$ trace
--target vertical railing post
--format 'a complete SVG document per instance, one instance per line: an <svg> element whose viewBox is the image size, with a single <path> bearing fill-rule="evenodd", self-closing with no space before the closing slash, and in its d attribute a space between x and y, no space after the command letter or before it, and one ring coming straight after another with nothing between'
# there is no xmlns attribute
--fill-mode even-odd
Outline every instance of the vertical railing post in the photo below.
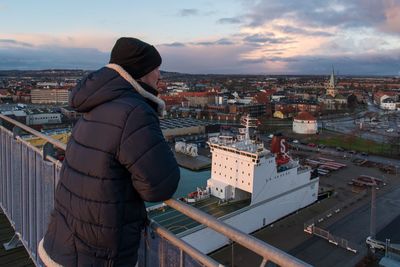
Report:
<svg viewBox="0 0 400 267"><path fill-rule="evenodd" d="M143 251L144 255L143 254L144 262L144 267L147 267L147 252L148 236L148 226L144 226L146 227L144 231L145 231L144 233L144 237L143 239L144 243L143 248L144 246L144 253Z"/></svg>
<svg viewBox="0 0 400 267"><path fill-rule="evenodd" d="M182 249L180 249L180 267L184 267L184 254Z"/></svg>
<svg viewBox="0 0 400 267"><path fill-rule="evenodd" d="M267 263L267 259L264 258L262 261L261 265L259 266L261 267L265 267Z"/></svg>
<svg viewBox="0 0 400 267"><path fill-rule="evenodd" d="M44 161L43 164L43 221L42 225L43 229L46 229L49 222L50 214L54 206L54 201L55 185L54 187L55 179L55 173L56 169L55 164L49 161Z"/></svg>
<svg viewBox="0 0 400 267"><path fill-rule="evenodd" d="M11 203L12 213L12 217L15 225L14 225L16 232L21 232L22 228L22 171L21 148L21 142L17 139L11 139L11 160L12 158L11 165L11 183L12 187L11 192L12 205Z"/></svg>
<svg viewBox="0 0 400 267"><path fill-rule="evenodd" d="M48 142L46 142L43 147L43 160L46 160L47 155L48 156L52 156L52 158L55 154L56 150L53 144L52 144Z"/></svg>
<svg viewBox="0 0 400 267"><path fill-rule="evenodd" d="M159 250L160 252L159 251L160 259L160 266L163 267L165 266L165 262L164 261L165 256L164 252L165 254L164 245L165 241L164 238L160 238L160 246Z"/></svg>
<svg viewBox="0 0 400 267"><path fill-rule="evenodd" d="M22 176L21 174L22 180L22 233L21 231L23 239L27 242L29 235L29 181L29 164L28 151L28 147L22 144L21 149L21 156Z"/></svg>
<svg viewBox="0 0 400 267"><path fill-rule="evenodd" d="M12 192L11 181L12 183L11 174L11 139L12 139L11 135L6 134L5 137L5 147L6 151L5 156L5 166L3 166L5 170L6 188L5 197L6 195L5 202L6 212L8 216L12 216L12 211L11 207L12 199Z"/></svg>
<svg viewBox="0 0 400 267"><path fill-rule="evenodd" d="M5 167L4 169L5 163L5 148L4 135L3 130L1 127L0 136L0 166L1 164L2 168L0 168L0 203L3 207L4 206L5 190Z"/></svg>
<svg viewBox="0 0 400 267"><path fill-rule="evenodd" d="M44 229L43 230L44 212L43 206L44 201L43 192L43 164L44 160L43 155L41 155L37 152L35 152L35 189L34 187L35 196L34 200L36 205L34 210L36 215L35 221L35 237L32 243L33 248L32 250L36 255L36 259L38 258L37 253L37 247L39 242L42 238Z"/></svg>
<svg viewBox="0 0 400 267"><path fill-rule="evenodd" d="M229 239L229 243L231 244L231 258L232 256L231 261L231 266L234 266L234 241L230 240Z"/></svg>
<svg viewBox="0 0 400 267"><path fill-rule="evenodd" d="M19 136L21 136L22 132L22 131L19 127L15 126L12 128L12 131L14 139L15 139Z"/></svg>
<svg viewBox="0 0 400 267"><path fill-rule="evenodd" d="M29 236L26 237L28 242L30 251L31 251L33 257L36 258L36 254L34 252L36 248L35 246L36 242L36 215L37 217L36 210L36 159L37 153L32 149L28 147L28 181L29 179L28 186L29 193L28 206L28 220Z"/></svg>

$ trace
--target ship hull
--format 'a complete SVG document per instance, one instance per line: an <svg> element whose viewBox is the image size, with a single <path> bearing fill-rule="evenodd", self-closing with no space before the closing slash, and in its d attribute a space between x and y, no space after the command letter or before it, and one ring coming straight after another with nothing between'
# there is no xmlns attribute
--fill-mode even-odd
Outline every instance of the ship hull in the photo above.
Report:
<svg viewBox="0 0 400 267"><path fill-rule="evenodd" d="M219 218L222 221L246 233L251 233L280 219L315 202L318 196L318 185L319 179L317 178L312 180L308 183L299 187L293 189L289 192L285 192L279 195L270 198L253 205L248 206ZM204 253L210 253L229 243L227 238L211 229L201 225L178 234L178 236L191 245L195 247Z"/></svg>

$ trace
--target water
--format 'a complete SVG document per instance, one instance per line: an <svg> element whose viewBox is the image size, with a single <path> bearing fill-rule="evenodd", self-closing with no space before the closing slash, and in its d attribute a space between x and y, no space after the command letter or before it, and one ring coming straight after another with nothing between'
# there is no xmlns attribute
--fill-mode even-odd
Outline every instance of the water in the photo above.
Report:
<svg viewBox="0 0 400 267"><path fill-rule="evenodd" d="M205 187L207 183L207 180L210 178L211 174L211 170L206 170L198 172L191 171L187 169L183 168L180 168L181 174L181 178L176 192L173 197L174 199L182 197L187 196L188 193L195 191L197 187ZM146 203L147 207L155 205L160 203Z"/></svg>
<svg viewBox="0 0 400 267"><path fill-rule="evenodd" d="M178 198L184 196L185 196L189 193L195 191L197 187L205 187L208 179L209 179L211 175L211 171L207 170L199 172L190 171L190 170L184 168L180 168L181 172L181 179L179 183L177 191L174 195L174 198Z"/></svg>

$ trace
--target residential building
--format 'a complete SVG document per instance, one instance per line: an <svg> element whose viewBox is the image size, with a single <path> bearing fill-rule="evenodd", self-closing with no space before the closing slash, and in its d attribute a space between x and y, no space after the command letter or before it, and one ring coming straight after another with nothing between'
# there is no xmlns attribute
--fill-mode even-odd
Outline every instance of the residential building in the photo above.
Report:
<svg viewBox="0 0 400 267"><path fill-rule="evenodd" d="M31 91L31 102L34 104L64 104L68 103L69 95L70 91L67 89L34 89L32 90Z"/></svg>

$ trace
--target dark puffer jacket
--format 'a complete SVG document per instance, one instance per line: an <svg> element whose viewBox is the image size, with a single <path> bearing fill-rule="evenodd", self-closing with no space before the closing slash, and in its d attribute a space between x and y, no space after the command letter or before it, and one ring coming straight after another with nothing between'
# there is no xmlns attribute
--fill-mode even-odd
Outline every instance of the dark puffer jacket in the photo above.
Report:
<svg viewBox="0 0 400 267"><path fill-rule="evenodd" d="M74 128L67 148L55 197L55 206L48 229L43 242L44 250L53 261L64 266L135 266L141 231L146 218L144 201L155 202L171 198L177 187L180 176L180 172L176 161L160 130L158 117L151 103L134 90L115 70L103 68L87 76L73 91L70 103L73 108L84 114Z"/></svg>

